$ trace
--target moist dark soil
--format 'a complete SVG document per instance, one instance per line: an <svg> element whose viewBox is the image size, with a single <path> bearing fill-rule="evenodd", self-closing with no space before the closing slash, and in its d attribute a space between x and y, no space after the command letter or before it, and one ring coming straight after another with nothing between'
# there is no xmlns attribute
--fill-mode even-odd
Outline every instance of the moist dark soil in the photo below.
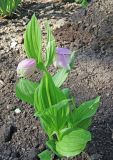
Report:
<svg viewBox="0 0 113 160"><path fill-rule="evenodd" d="M40 127L38 119L35 118L33 108L17 99L15 94L16 72L16 68L18 64L25 56L23 45L23 35L26 25L34 12L39 20L40 22L44 37L43 42L45 42L44 20L49 19L54 31L54 34L57 42L57 46L66 47L76 51L76 62L73 69L64 85L70 88L78 104L95 97L99 95L101 96L101 102L99 110L95 117L91 128L92 136L92 140L83 154L77 158L73 158L73 160L113 160L113 139L111 127L113 122L113 0L95 0L89 4L88 8L85 9L74 3L67 3L49 0L48 1L40 0L42 1L34 0L36 1L25 0L12 17L8 18L0 19L0 91L0 160L37 160L37 154L46 148L45 143L46 137ZM40 73L38 73L32 78L39 79L40 77ZM20 109L18 114L15 109Z"/></svg>

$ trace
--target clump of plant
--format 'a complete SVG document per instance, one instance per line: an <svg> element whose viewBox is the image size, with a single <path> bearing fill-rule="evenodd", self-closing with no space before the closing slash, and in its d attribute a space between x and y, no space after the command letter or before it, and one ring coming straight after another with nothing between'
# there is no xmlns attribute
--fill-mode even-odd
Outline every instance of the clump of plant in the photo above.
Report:
<svg viewBox="0 0 113 160"><path fill-rule="evenodd" d="M89 0L75 0L76 3L80 4L84 7L87 7L88 5Z"/></svg>
<svg viewBox="0 0 113 160"><path fill-rule="evenodd" d="M11 16L11 15L17 8L17 7L21 1L22 0L0 0L0 15L3 16Z"/></svg>
<svg viewBox="0 0 113 160"><path fill-rule="evenodd" d="M35 110L35 116L39 118L41 125L43 129L47 135L48 139L46 143L48 149L37 155L43 160L52 160L52 155L56 155L59 157L72 157L80 154L85 149L88 142L91 141L91 134L88 130L92 122L92 118L95 114L97 110L99 105L100 97L88 101L83 103L79 106L77 106L74 100L73 95L72 97L68 88L61 88L62 84L66 79L68 75L74 64L74 52L72 52L66 48L56 48L56 45L54 37L48 24L46 25L47 31L47 37L46 56L44 61L42 55L42 40L41 42L42 36L41 31L36 17L33 14L31 21L28 23L24 38L24 45L26 53L28 58L20 62L17 68L17 75L19 78L16 84L16 94L18 98L27 103L33 106ZM43 74L43 75L39 82L34 82L29 79L34 73L38 68ZM59 68L57 72L52 75L48 70L49 66L54 64L54 66Z"/></svg>

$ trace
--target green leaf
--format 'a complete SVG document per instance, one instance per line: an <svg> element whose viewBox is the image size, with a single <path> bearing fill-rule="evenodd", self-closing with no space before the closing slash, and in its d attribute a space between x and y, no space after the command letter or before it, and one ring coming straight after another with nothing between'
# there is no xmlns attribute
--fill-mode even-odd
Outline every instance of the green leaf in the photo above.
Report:
<svg viewBox="0 0 113 160"><path fill-rule="evenodd" d="M100 98L101 97L97 97L97 98L86 102L82 104L77 108L75 108L71 114L71 122L73 126L79 126L79 124L81 124L88 122L86 123L91 123L88 121L92 121L88 118L90 118L95 115L96 112L99 106ZM84 121L85 119L85 122Z"/></svg>
<svg viewBox="0 0 113 160"><path fill-rule="evenodd" d="M86 129L86 130L90 127L92 123L92 119L91 118L87 118L87 119L81 121L81 122L74 124L74 127L79 128Z"/></svg>
<svg viewBox="0 0 113 160"><path fill-rule="evenodd" d="M75 156L79 154L85 149L87 142L91 140L91 136L90 132L87 131L82 129L78 129L76 130L71 130L69 133L68 131L66 135L65 133L63 137L60 141L56 142L56 150L60 155L68 157Z"/></svg>
<svg viewBox="0 0 113 160"><path fill-rule="evenodd" d="M41 40L41 32L39 24L39 22L38 22L36 17L34 16L36 15L33 15L30 22L28 23L24 37L24 46L26 53L29 58L33 58L37 61L37 66L41 69L43 69L43 67L38 66L38 64L43 63L42 61L41 48L42 43Z"/></svg>
<svg viewBox="0 0 113 160"><path fill-rule="evenodd" d="M5 16L10 16L11 15L13 11L15 11L17 7L21 1L22 0L0 0L0 15Z"/></svg>
<svg viewBox="0 0 113 160"><path fill-rule="evenodd" d="M82 7L86 8L88 5L88 0L75 0L75 2L81 4L82 6Z"/></svg>
<svg viewBox="0 0 113 160"><path fill-rule="evenodd" d="M41 121L46 132L48 133L49 137L50 137L54 134L56 134L58 139L59 137L60 139L60 130L64 128L67 121L68 116L69 112L68 99L64 100L62 100L62 101L52 106L45 111L41 114L39 115L41 119Z"/></svg>
<svg viewBox="0 0 113 160"><path fill-rule="evenodd" d="M19 80L16 84L16 96L21 100L28 103L29 104L33 105L34 103L34 93L36 89L38 86L38 84L29 80L22 78L23 79L19 79Z"/></svg>
<svg viewBox="0 0 113 160"><path fill-rule="evenodd" d="M71 54L69 66L70 66L70 71L74 66L76 58L76 54L74 50Z"/></svg>
<svg viewBox="0 0 113 160"><path fill-rule="evenodd" d="M52 153L48 150L43 151L42 153L38 154L38 155L40 159L41 160L52 160Z"/></svg>
<svg viewBox="0 0 113 160"><path fill-rule="evenodd" d="M59 102L64 99L66 99L66 97L62 91L58 88L55 86L50 74L46 72L44 76L41 81L40 86L39 84L38 90L35 91L34 99L35 109L37 113L37 115L44 112L47 109L53 105L58 103Z"/></svg>
<svg viewBox="0 0 113 160"><path fill-rule="evenodd" d="M88 0L82 0L82 4L81 2L82 7L86 8L88 5Z"/></svg>
<svg viewBox="0 0 113 160"><path fill-rule="evenodd" d="M46 67L47 67L52 64L55 56L56 50L56 46L55 39L53 35L50 27L48 23L47 24L46 26L47 30L47 41L46 54L46 65L45 63Z"/></svg>
<svg viewBox="0 0 113 160"><path fill-rule="evenodd" d="M60 69L53 77L53 79L55 86L60 87L66 79L68 75L69 72L65 69Z"/></svg>
<svg viewBox="0 0 113 160"><path fill-rule="evenodd" d="M64 93L67 98L69 98L70 94L70 92L69 88L65 88L63 89L62 90L63 94Z"/></svg>
<svg viewBox="0 0 113 160"><path fill-rule="evenodd" d="M46 143L46 144L51 151L59 157L60 157L60 156L56 150L56 147L55 140L48 140Z"/></svg>

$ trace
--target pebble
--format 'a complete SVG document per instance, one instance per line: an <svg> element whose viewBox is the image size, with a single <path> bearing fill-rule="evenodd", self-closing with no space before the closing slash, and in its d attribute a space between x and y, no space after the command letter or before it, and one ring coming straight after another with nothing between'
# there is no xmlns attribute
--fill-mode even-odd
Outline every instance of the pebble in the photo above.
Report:
<svg viewBox="0 0 113 160"><path fill-rule="evenodd" d="M16 48L17 43L18 42L15 41L11 42L11 48Z"/></svg>
<svg viewBox="0 0 113 160"><path fill-rule="evenodd" d="M110 95L110 93L106 93L106 96L109 97Z"/></svg>
<svg viewBox="0 0 113 160"><path fill-rule="evenodd" d="M4 85L5 83L1 80L0 81L0 90Z"/></svg>
<svg viewBox="0 0 113 160"><path fill-rule="evenodd" d="M18 107L17 109L16 107L15 112L17 114L21 113L21 111Z"/></svg>
<svg viewBox="0 0 113 160"><path fill-rule="evenodd" d="M22 44L24 40L23 37L24 36L19 36L17 40L18 43L21 44Z"/></svg>
<svg viewBox="0 0 113 160"><path fill-rule="evenodd" d="M15 106L12 104L8 104L7 107L7 109L11 109L10 110L14 109Z"/></svg>

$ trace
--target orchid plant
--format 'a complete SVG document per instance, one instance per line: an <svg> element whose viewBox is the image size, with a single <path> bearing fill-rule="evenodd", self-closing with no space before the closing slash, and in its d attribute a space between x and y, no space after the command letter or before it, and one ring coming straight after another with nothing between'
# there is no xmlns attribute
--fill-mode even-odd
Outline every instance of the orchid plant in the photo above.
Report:
<svg viewBox="0 0 113 160"><path fill-rule="evenodd" d="M24 45L26 53L28 58L19 63L17 70L17 75L19 78L16 84L16 94L19 99L33 106L35 111L35 116L39 118L41 125L43 129L47 135L48 139L46 143L47 149L38 155L41 160L52 160L52 152L59 157L72 157L77 155L81 153L85 148L88 142L91 141L91 134L88 130L92 122L92 118L95 114L97 110L99 105L100 97L88 101L83 103L79 107L75 104L73 96L72 97L68 88L61 89L63 83L66 79L68 75L74 64L74 52L72 52L66 48L56 48L56 43L50 27L48 24L46 25L47 31L47 38L46 57L44 62L42 54L41 30L37 18L33 15L30 22L28 23L24 37ZM39 82L34 82L29 79L34 73L38 68L43 74L43 75ZM58 72L53 75L49 74L48 67L53 64L58 68Z"/></svg>
<svg viewBox="0 0 113 160"><path fill-rule="evenodd" d="M12 12L14 12L18 6L21 1L22 0L0 0L0 15L3 16L11 16Z"/></svg>

